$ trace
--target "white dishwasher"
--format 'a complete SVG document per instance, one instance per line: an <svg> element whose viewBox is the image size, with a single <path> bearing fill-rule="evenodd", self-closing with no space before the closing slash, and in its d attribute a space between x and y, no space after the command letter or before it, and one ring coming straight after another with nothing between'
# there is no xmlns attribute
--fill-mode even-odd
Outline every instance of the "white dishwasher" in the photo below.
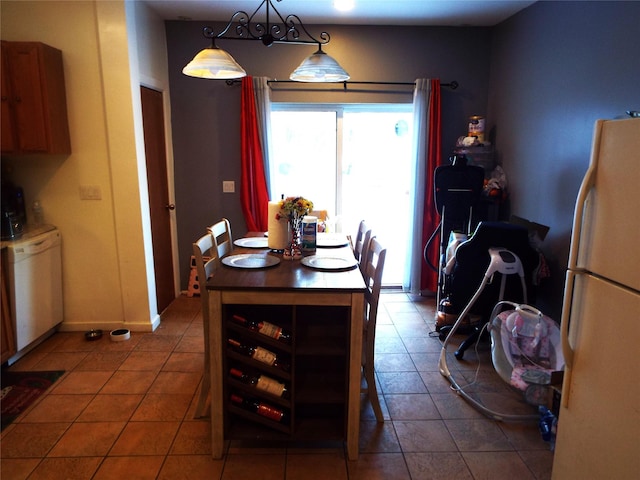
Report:
<svg viewBox="0 0 640 480"><path fill-rule="evenodd" d="M26 230L21 238L7 243L7 267L12 321L15 329L17 353L8 360L9 366L16 361L54 332L56 327L63 319L62 275L61 268L61 233L53 226L44 225Z"/></svg>

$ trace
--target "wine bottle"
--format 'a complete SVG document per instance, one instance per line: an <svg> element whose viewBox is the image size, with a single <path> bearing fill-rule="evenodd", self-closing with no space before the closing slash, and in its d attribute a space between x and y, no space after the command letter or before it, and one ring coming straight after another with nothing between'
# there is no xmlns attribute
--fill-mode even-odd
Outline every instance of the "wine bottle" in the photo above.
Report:
<svg viewBox="0 0 640 480"><path fill-rule="evenodd" d="M230 400L239 407L275 421L283 423L287 423L288 416L285 411L256 399L243 397L238 394L231 394Z"/></svg>
<svg viewBox="0 0 640 480"><path fill-rule="evenodd" d="M239 315L233 315L231 319L251 330L256 331L266 336L285 342L291 342L291 333L276 325L265 321L259 321L246 319L246 318Z"/></svg>
<svg viewBox="0 0 640 480"><path fill-rule="evenodd" d="M260 346L250 346L241 344L238 340L228 338L228 344L237 352L250 357L257 361L281 369L288 372L290 368L287 363L282 361L275 353Z"/></svg>
<svg viewBox="0 0 640 480"><path fill-rule="evenodd" d="M254 386L256 389L264 391L278 397L289 398L289 391L285 384L265 375L257 374L248 374L236 368L231 368L229 373L233 377L243 383Z"/></svg>

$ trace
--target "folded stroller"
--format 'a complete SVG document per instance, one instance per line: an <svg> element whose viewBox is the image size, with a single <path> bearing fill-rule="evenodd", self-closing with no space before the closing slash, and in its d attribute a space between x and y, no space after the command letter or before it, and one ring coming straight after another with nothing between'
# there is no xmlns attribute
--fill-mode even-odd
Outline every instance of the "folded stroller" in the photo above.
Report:
<svg viewBox="0 0 640 480"><path fill-rule="evenodd" d="M446 272L447 266L447 259L452 255L447 255L447 245L449 245L449 254L452 250L450 237L459 241L466 240L479 220L474 210L481 196L484 184L484 168L477 166L468 165L466 156L451 156L449 165L441 165L434 170L434 198L436 209L441 219L438 226L425 246L425 259L432 269L438 272L437 304L439 305L446 298L448 287L447 282L450 277ZM440 248L438 267L432 265L429 260L428 250L438 235ZM436 319L436 329L439 330L440 324Z"/></svg>
<svg viewBox="0 0 640 480"><path fill-rule="evenodd" d="M522 265L524 277L524 290L516 277L505 278L504 292L500 295L500 282L488 282L483 290L463 319L461 332L466 331L472 335L460 346L455 356L461 359L467 347L474 342L480 327L491 319L490 315L493 307L498 300L505 298L518 302L527 302L524 293L528 291L529 301L535 301L534 276L540 261L539 253L531 246L527 229L523 226L502 222L488 222L484 221L479 223L475 231L467 240L454 233L449 246L449 258L442 272L443 279L442 298L438 304L436 315L436 330L444 337L463 309L469 302L482 280L491 261L490 249L505 249L517 256Z"/></svg>

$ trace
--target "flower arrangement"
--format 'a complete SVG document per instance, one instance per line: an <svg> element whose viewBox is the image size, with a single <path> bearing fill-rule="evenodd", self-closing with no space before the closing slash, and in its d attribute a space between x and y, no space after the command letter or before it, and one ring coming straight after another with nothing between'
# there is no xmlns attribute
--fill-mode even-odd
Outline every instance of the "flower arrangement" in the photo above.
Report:
<svg viewBox="0 0 640 480"><path fill-rule="evenodd" d="M297 217L301 218L309 213L313 208L313 202L302 197L288 197L280 200L280 212L276 215L276 219L279 220L285 216L290 222L293 218Z"/></svg>
<svg viewBox="0 0 640 480"><path fill-rule="evenodd" d="M313 203L303 197L288 197L280 200L280 210L276 215L277 221L285 217L289 223L290 231L290 242L284 252L284 258L291 259L301 258L302 254L300 247L300 230L303 217L309 213L313 207Z"/></svg>

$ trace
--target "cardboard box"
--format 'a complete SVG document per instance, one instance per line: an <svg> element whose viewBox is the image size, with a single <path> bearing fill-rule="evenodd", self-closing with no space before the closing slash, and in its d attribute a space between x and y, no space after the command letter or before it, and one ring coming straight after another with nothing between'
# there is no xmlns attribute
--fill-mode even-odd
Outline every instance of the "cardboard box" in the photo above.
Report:
<svg viewBox="0 0 640 480"><path fill-rule="evenodd" d="M530 221L526 219L515 215L511 215L509 222L510 223L523 226L527 229L529 233L529 237L533 245L537 245L543 241L548 233L550 227L534 222Z"/></svg>

